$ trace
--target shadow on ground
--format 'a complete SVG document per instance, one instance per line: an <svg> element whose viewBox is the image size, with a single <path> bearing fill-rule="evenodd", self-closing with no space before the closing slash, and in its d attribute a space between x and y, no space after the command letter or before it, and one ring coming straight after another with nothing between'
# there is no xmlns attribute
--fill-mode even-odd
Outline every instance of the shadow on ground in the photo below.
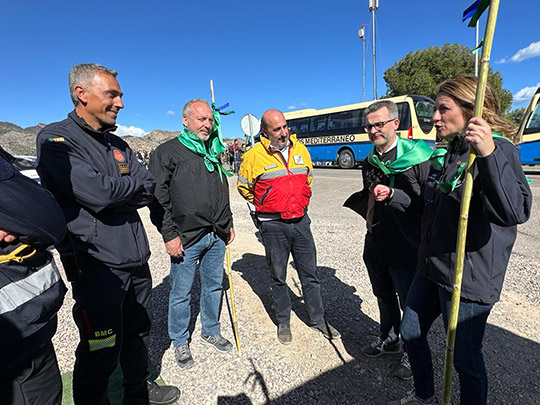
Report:
<svg viewBox="0 0 540 405"><path fill-rule="evenodd" d="M224 396L218 397L218 404L251 404L248 394L253 390L253 385L257 385L265 394L268 404L384 404L390 400L400 398L413 387L412 381L401 381L392 375L399 361L399 356L383 356L373 359L369 359L360 354L360 348L371 340L378 330L378 324L361 312L362 299L355 294L355 288L344 283L337 277L335 269L327 267L318 267L322 288L323 300L328 320L341 332L344 348L354 359L334 369L326 372L277 398L271 398L266 389L265 376L252 364L253 370L245 384L247 392L233 397ZM484 342L484 351L489 381L488 404L499 404L518 403L531 404L540 404L540 374L537 363L540 344L493 325L488 325ZM271 305L270 285L271 281L264 256L247 253L233 264L233 270L239 272L259 298L270 318L275 322L274 312ZM435 378L439 399L441 399L446 334L440 317L435 323L429 337L434 359ZM307 315L297 286L290 286L293 310L302 321L307 322ZM458 377L454 371L454 379L452 403L459 403Z"/></svg>
<svg viewBox="0 0 540 405"><path fill-rule="evenodd" d="M404 382L383 371L385 368L375 363L394 363L388 355L375 359L356 358L344 365L329 371L276 398L267 397L266 404L385 404L390 400L401 398L413 387L412 382ZM484 347L484 351L489 381L488 404L508 404L515 403L533 405L540 404L540 374L538 370L538 360L539 344L495 326L488 324ZM430 343L433 353L436 385L438 398L442 400L442 392L445 334L440 318L434 327L430 336ZM229 396L219 397L217 403L221 405L230 404L252 404L247 394L254 389L248 385L245 393L233 397ZM450 403L459 404L458 379L454 370L452 399ZM253 367L254 382L263 387L267 386L263 375Z"/></svg>

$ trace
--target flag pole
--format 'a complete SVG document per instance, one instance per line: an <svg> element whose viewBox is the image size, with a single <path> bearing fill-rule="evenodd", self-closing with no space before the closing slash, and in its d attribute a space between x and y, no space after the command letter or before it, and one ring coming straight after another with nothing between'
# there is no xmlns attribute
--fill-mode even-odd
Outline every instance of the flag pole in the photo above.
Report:
<svg viewBox="0 0 540 405"><path fill-rule="evenodd" d="M454 280L449 317L448 322L444 377L443 400L443 405L449 405L451 396L453 362L455 341L457 325L464 261L469 210L473 184L474 163L477 154L473 146L469 144L469 149L463 193L461 202L457 241L456 244L456 257L454 273ZM489 65L490 56L498 11L499 5L499 0L491 0L489 9L484 38L484 44L482 50L482 55L476 93L474 112L474 117L480 117L482 116Z"/></svg>

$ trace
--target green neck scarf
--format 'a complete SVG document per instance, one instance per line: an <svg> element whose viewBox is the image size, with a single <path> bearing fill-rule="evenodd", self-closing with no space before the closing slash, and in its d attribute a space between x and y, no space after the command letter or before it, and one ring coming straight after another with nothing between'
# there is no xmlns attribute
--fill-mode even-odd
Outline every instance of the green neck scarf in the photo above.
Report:
<svg viewBox="0 0 540 405"><path fill-rule="evenodd" d="M448 182L441 182L434 180L438 187L442 192L447 194L453 191L456 187L459 182L463 179L465 172L466 165L466 161L460 163L457 169L450 177ZM447 153L447 149L440 148L435 150L429 159L430 163L436 170L441 171L443 170L445 162L445 158ZM495 138L501 138L505 139L513 144L513 143L510 139L503 137L499 132L495 132L491 134Z"/></svg>
<svg viewBox="0 0 540 405"><path fill-rule="evenodd" d="M408 170L413 166L428 160L432 154L432 150L423 140L413 141L397 137L396 154L396 159L390 163L390 161L382 162L376 152L375 145L368 154L368 161L372 166L377 167L390 177L390 187L393 187L394 183L394 177L396 174L404 172Z"/></svg>
<svg viewBox="0 0 540 405"><path fill-rule="evenodd" d="M209 140L204 141L195 134L186 129L185 127L178 137L179 141L190 150L194 153L204 158L204 162L206 167L209 172L213 172L217 166L221 180L223 180L222 173L231 178L232 174L223 167L219 159L219 154L225 151L226 148L223 142L221 133L219 112L213 109L214 121L213 130L208 139Z"/></svg>

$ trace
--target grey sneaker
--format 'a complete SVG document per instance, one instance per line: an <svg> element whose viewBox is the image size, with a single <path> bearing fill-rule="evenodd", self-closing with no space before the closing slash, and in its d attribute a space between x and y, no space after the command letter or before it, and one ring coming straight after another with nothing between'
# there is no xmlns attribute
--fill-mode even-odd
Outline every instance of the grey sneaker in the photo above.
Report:
<svg viewBox="0 0 540 405"><path fill-rule="evenodd" d="M278 329L277 334L278 339L282 344L287 345L291 343L292 341L292 336L291 329L289 325L278 325Z"/></svg>
<svg viewBox="0 0 540 405"><path fill-rule="evenodd" d="M311 328L322 333L324 337L331 340L340 338L341 336L340 332L327 322L325 320L325 322L312 326Z"/></svg>
<svg viewBox="0 0 540 405"><path fill-rule="evenodd" d="M232 343L221 335L221 334L214 336L209 336L202 333L201 334L201 338L204 344L205 343L211 345L219 351L222 352L229 352L233 347Z"/></svg>
<svg viewBox="0 0 540 405"><path fill-rule="evenodd" d="M409 355L405 352L402 357L400 361L400 363L396 369L394 375L399 378L403 380L408 380L412 379L413 375L410 363L408 356Z"/></svg>
<svg viewBox="0 0 540 405"><path fill-rule="evenodd" d="M190 351L189 345L187 343L183 345L175 348L175 359L178 366L182 369L189 369L194 365L194 361Z"/></svg>
<svg viewBox="0 0 540 405"><path fill-rule="evenodd" d="M437 404L436 398L434 396L429 399L425 400L421 399L416 396L414 389L409 391L406 396L398 400L387 402L387 405L428 405Z"/></svg>
<svg viewBox="0 0 540 405"><path fill-rule="evenodd" d="M377 336L377 339L368 345L361 348L361 352L365 355L369 357L377 357L383 354L401 354L401 343L399 338L395 339L388 337L384 340Z"/></svg>

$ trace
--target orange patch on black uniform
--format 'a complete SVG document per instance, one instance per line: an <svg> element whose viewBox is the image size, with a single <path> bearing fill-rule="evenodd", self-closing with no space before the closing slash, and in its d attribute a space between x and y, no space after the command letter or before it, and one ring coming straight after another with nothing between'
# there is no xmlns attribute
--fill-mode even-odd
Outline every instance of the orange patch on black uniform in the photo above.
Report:
<svg viewBox="0 0 540 405"><path fill-rule="evenodd" d="M114 150L113 153L115 159L119 162L124 162L125 160L125 158L123 154L118 150Z"/></svg>

